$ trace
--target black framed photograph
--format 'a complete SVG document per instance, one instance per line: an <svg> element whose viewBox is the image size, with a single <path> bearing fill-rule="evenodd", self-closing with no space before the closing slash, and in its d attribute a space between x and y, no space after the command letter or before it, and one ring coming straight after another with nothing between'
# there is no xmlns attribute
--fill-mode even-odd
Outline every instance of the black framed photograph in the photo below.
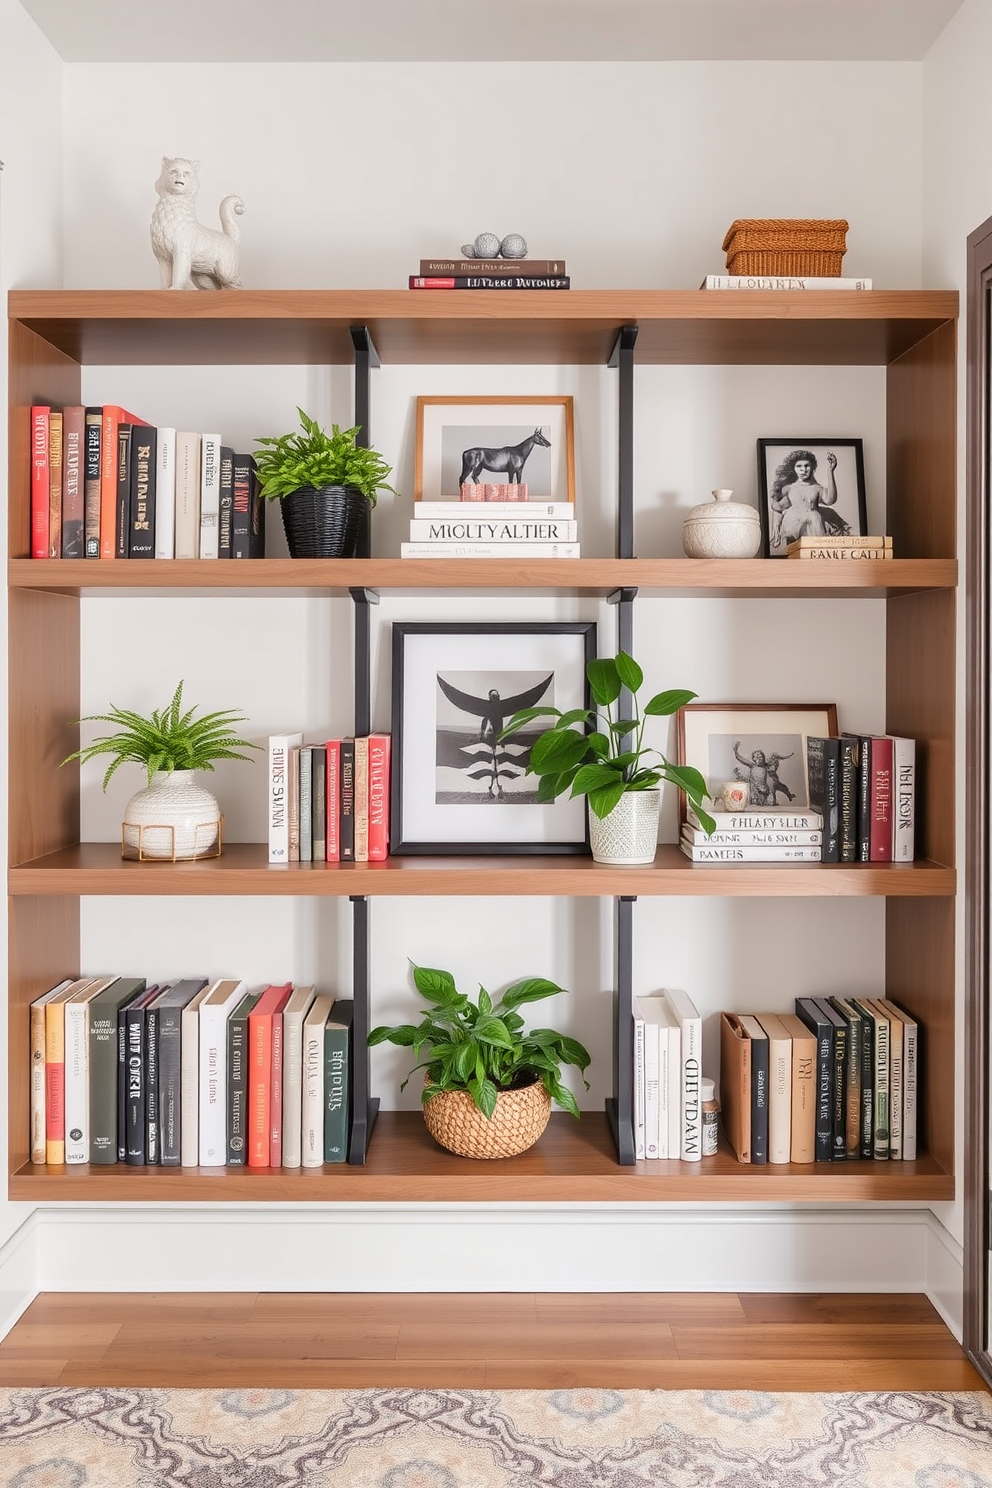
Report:
<svg viewBox="0 0 992 1488"><path fill-rule="evenodd" d="M414 501L522 501L575 504L573 401L570 395L526 396L418 396L414 489Z"/></svg>
<svg viewBox="0 0 992 1488"><path fill-rule="evenodd" d="M797 438L760 438L757 443L759 506L765 557L786 557L788 544L801 537L867 536L867 519L863 445L861 438Z"/></svg>
<svg viewBox="0 0 992 1488"><path fill-rule="evenodd" d="M500 623L396 623L392 626L392 854L556 854L589 852L585 798L538 802L538 777L526 773L531 746L553 719L540 719L503 742L498 736L515 711L545 705L563 710L589 707L586 667L596 654L596 622Z"/></svg>
<svg viewBox="0 0 992 1488"><path fill-rule="evenodd" d="M724 789L736 781L744 788L740 808L806 810L810 806L806 751L806 738L838 735L837 704L776 703L697 703L686 704L677 714L678 763L693 766L703 775L710 798L709 809L726 810L720 799ZM686 820L686 797L680 793L680 823Z"/></svg>

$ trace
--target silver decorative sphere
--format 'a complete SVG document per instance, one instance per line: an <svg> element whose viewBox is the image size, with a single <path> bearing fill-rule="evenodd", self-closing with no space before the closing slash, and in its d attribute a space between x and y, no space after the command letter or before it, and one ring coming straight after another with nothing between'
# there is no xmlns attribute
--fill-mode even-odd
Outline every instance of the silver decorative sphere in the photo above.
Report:
<svg viewBox="0 0 992 1488"><path fill-rule="evenodd" d="M474 250L474 257L484 259L497 257L500 252L500 240L498 236L492 233L481 233L475 238L473 246Z"/></svg>
<svg viewBox="0 0 992 1488"><path fill-rule="evenodd" d="M521 259L526 256L528 249L527 241L519 234L511 234L504 237L500 245L500 254L507 259Z"/></svg>

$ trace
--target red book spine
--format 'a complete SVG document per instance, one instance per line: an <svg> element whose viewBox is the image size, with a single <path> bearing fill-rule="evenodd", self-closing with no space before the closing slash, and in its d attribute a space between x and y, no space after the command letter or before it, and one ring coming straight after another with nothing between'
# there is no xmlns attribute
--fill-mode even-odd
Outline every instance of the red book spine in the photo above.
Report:
<svg viewBox="0 0 992 1488"><path fill-rule="evenodd" d="M893 743L891 738L872 736L870 743L871 806L869 861L892 861L893 851Z"/></svg>
<svg viewBox="0 0 992 1488"><path fill-rule="evenodd" d="M279 1011L272 1015L269 1133L269 1167L278 1168L282 1166L282 1108L283 1096L282 1073L283 1037L283 1013Z"/></svg>
<svg viewBox="0 0 992 1488"><path fill-rule="evenodd" d="M249 1054L248 1077L249 1104L247 1125L248 1131L248 1167L269 1167L272 1138L272 1038L274 1014L285 1005L291 991L291 983L269 986L249 1014Z"/></svg>
<svg viewBox="0 0 992 1488"><path fill-rule="evenodd" d="M389 833L390 734L373 734L369 736L368 795L368 861L381 861L388 857Z"/></svg>
<svg viewBox="0 0 992 1488"><path fill-rule="evenodd" d="M326 862L340 862L340 761L341 741L336 739L326 741L326 797L325 801L326 823Z"/></svg>
<svg viewBox="0 0 992 1488"><path fill-rule="evenodd" d="M50 406L34 405L31 410L31 558L49 558L50 516L49 431Z"/></svg>
<svg viewBox="0 0 992 1488"><path fill-rule="evenodd" d="M104 405L103 409L100 460L100 518L99 529L100 557L114 559L117 555L118 445L118 430L121 423L142 425L144 422L118 405Z"/></svg>

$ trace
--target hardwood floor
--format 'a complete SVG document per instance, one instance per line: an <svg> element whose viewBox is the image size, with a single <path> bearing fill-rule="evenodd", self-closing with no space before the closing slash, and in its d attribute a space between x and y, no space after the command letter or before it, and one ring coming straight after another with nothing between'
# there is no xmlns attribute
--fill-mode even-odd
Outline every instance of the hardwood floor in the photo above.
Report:
<svg viewBox="0 0 992 1488"><path fill-rule="evenodd" d="M39 1295L0 1346L0 1384L324 1388L391 1386L550 1388L587 1385L623 1388L816 1390L891 1389L969 1390L985 1387L926 1297L914 1295L629 1294L48 1294Z"/></svg>

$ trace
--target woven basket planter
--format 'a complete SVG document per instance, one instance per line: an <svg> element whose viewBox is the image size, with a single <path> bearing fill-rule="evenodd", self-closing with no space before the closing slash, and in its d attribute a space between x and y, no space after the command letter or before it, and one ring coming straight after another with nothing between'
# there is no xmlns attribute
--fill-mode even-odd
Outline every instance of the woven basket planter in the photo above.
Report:
<svg viewBox="0 0 992 1488"><path fill-rule="evenodd" d="M840 219L737 219L729 228L722 245L726 255L727 272L736 275L771 275L834 277L840 276L846 245L847 220Z"/></svg>
<svg viewBox="0 0 992 1488"><path fill-rule="evenodd" d="M366 497L356 488L337 486L312 487L307 486L280 498L284 528L290 555L294 558L323 558L369 556L370 504Z"/></svg>
<svg viewBox="0 0 992 1488"><path fill-rule="evenodd" d="M515 1155L535 1144L547 1125L551 1110L551 1098L539 1080L530 1086L499 1092L493 1116L489 1119L477 1108L469 1093L462 1091L439 1091L422 1107L427 1128L437 1143L457 1155L483 1159L500 1159Z"/></svg>

